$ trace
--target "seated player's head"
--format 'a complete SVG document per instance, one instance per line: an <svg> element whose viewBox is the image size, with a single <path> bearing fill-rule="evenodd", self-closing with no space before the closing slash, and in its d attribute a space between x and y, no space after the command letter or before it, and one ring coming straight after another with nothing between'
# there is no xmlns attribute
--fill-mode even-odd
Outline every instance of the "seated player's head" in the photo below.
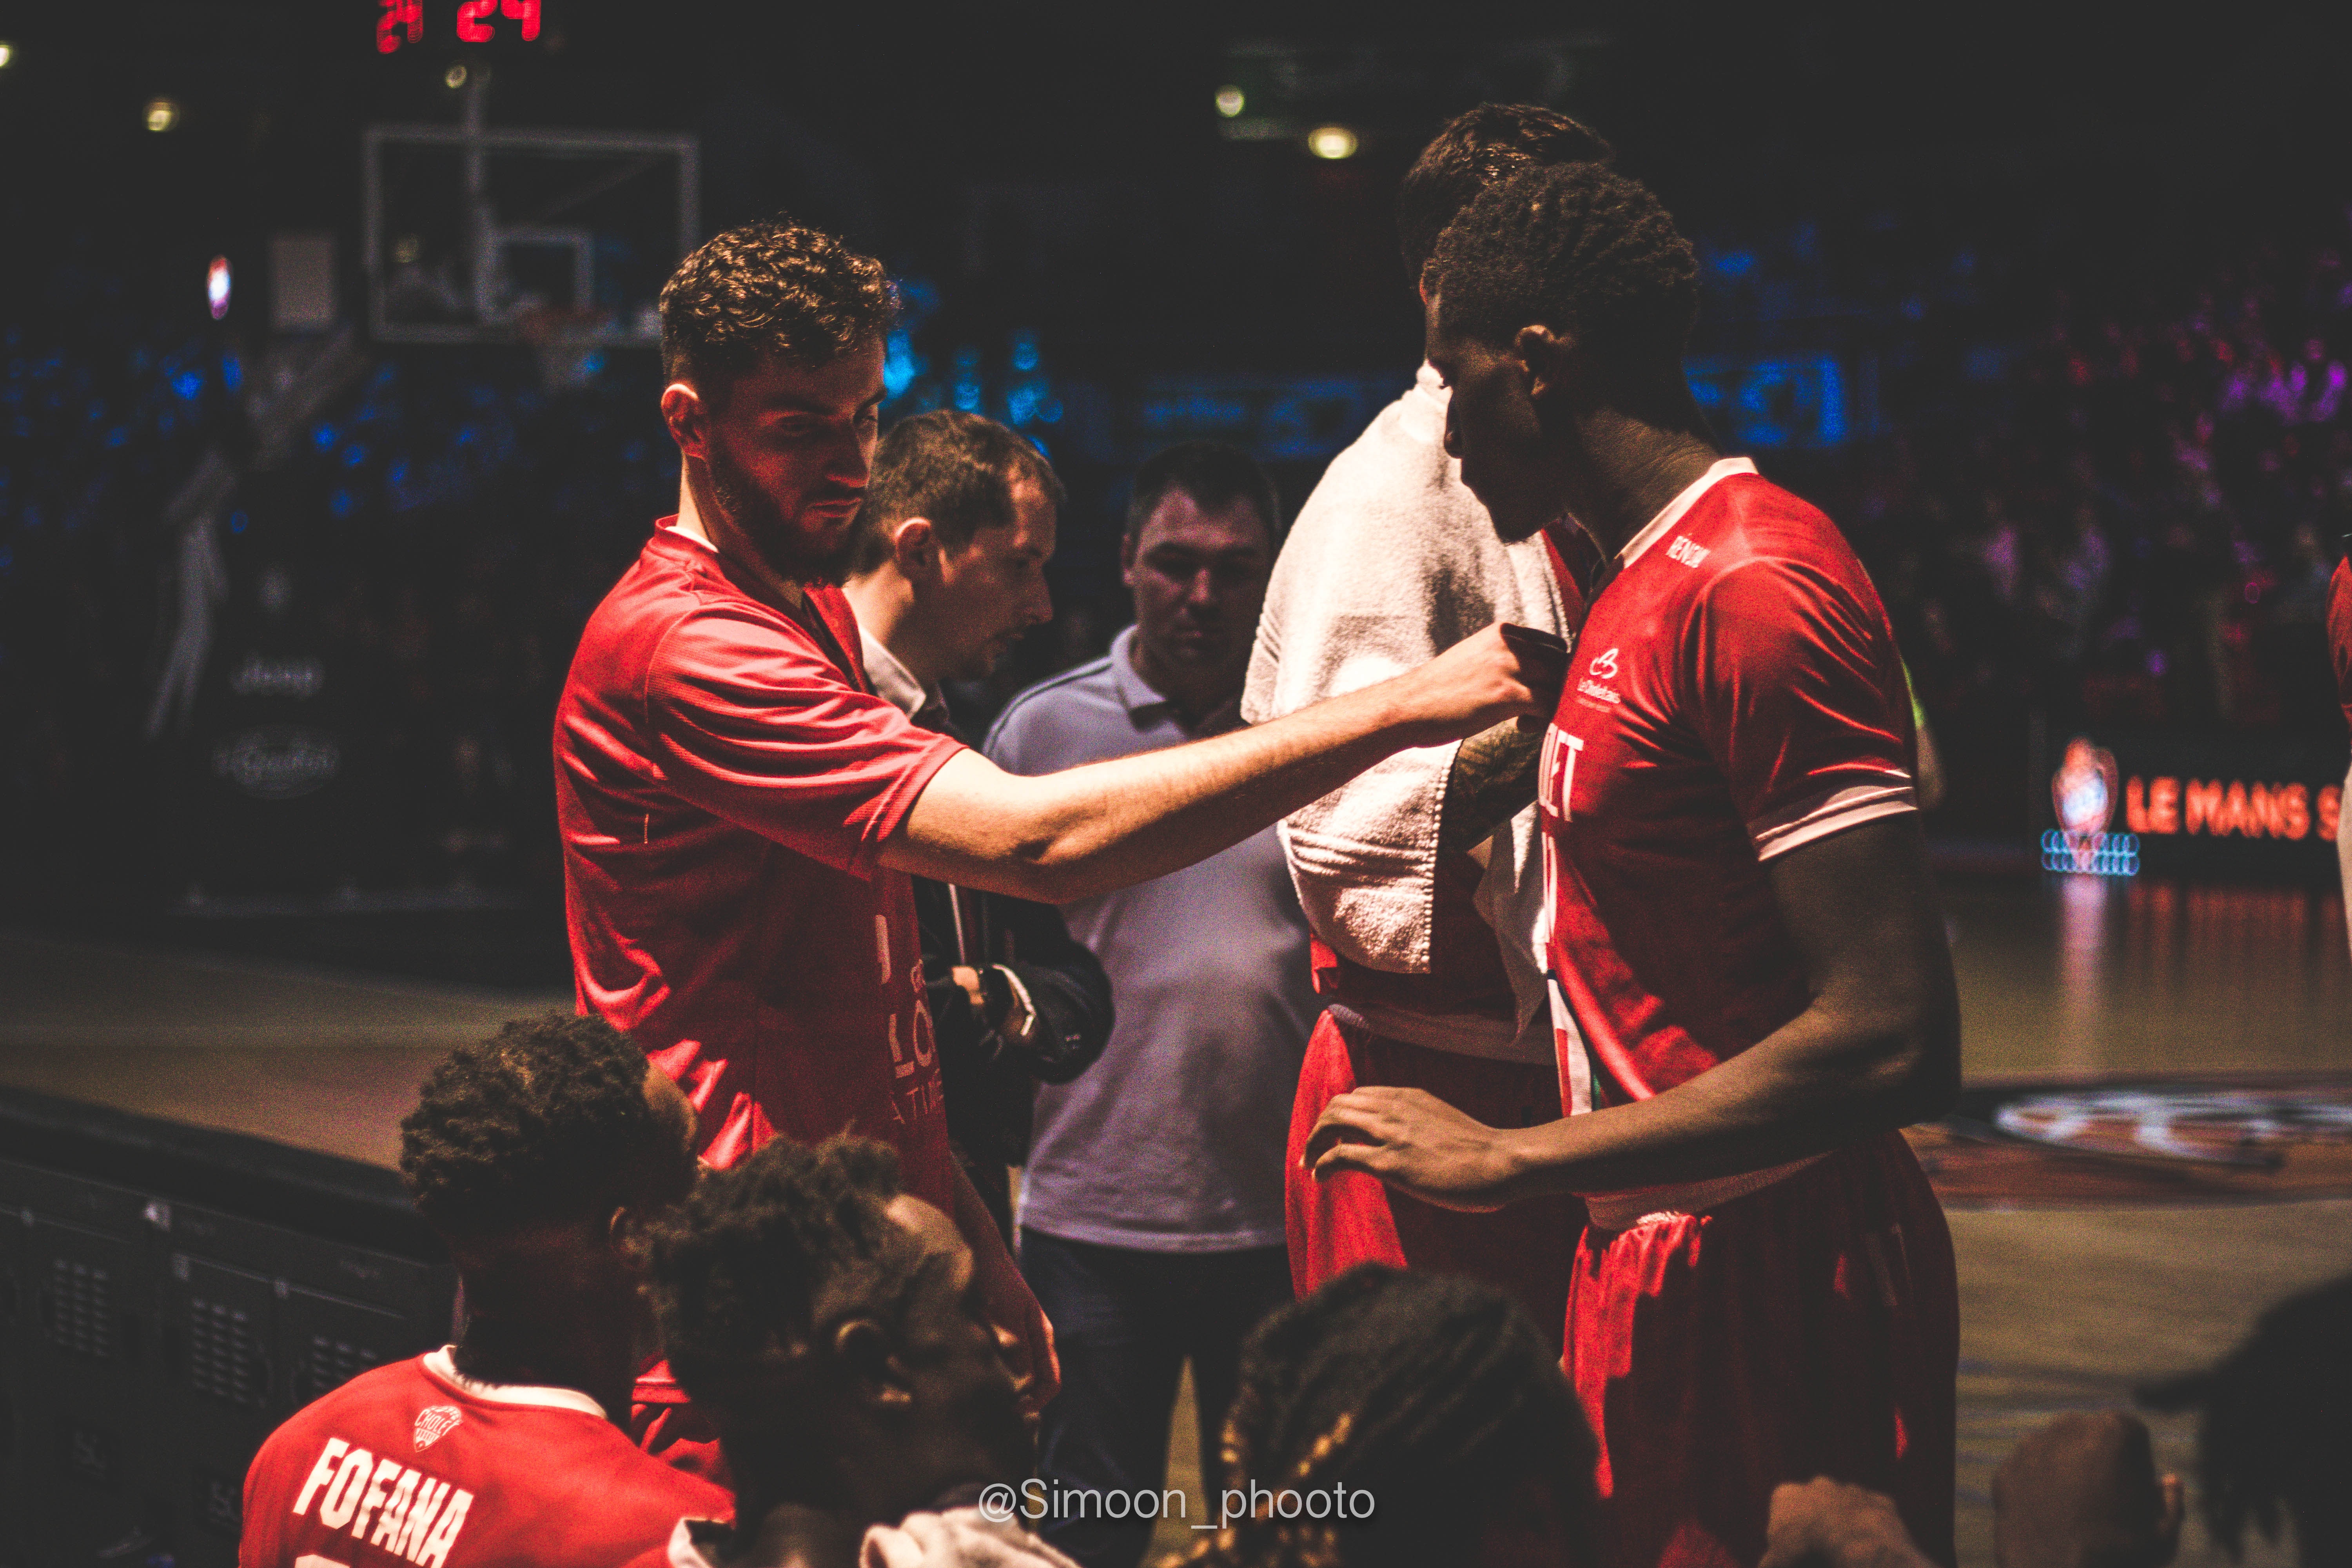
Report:
<svg viewBox="0 0 2352 1568"><path fill-rule="evenodd" d="M1994 1556L1998 1568L2164 1568L2176 1555L2183 1516L2183 1489L2178 1476L2158 1476L2146 1423L2124 1411L2066 1412L2020 1441L1993 1476Z"/></svg>
<svg viewBox="0 0 2352 1568"><path fill-rule="evenodd" d="M977 679L986 675L1027 629L1053 616L1044 567L1055 550L1058 512L1066 494L1045 458L1030 441L1000 423L960 410L936 410L902 420L883 437L875 454L849 572L861 580L880 574L898 579L912 601L911 628L940 679Z"/></svg>
<svg viewBox="0 0 2352 1568"><path fill-rule="evenodd" d="M897 299L880 264L820 230L779 220L744 225L716 236L684 259L662 289L663 416L685 459L688 483L721 553L748 548L789 581L835 580L846 562L877 432L884 344Z"/></svg>
<svg viewBox="0 0 2352 1568"><path fill-rule="evenodd" d="M572 1312L607 1310L618 1323L643 1321L635 1233L645 1220L681 1201L696 1179L694 1110L675 1085L650 1064L636 1044L597 1018L553 1014L508 1024L489 1040L454 1050L425 1079L417 1107L402 1121L401 1171L419 1213L446 1241L466 1282L468 1311L475 1318L505 1318L524 1329L553 1301ZM572 1332L578 1325L545 1323L547 1333Z"/></svg>
<svg viewBox="0 0 2352 1568"><path fill-rule="evenodd" d="M752 1520L781 1501L850 1514L856 1524L892 1521L958 1488L1019 1479L1029 1472L1034 1450L1005 1354L1008 1338L988 1320L974 1280L972 1256L950 1217L900 1189L896 1152L874 1142L840 1138L813 1148L778 1138L730 1169L711 1174L653 1239L653 1289L672 1371L695 1401L713 1411L737 1490L739 1519Z"/></svg>
<svg viewBox="0 0 2352 1568"><path fill-rule="evenodd" d="M1589 128L1564 114L1538 105L1483 103L1453 118L1423 149L1400 186L1397 214L1399 240L1409 277L1420 281L1441 234L1475 195L1493 184L1528 166L1585 162L1606 163L1614 156L1611 144Z"/></svg>
<svg viewBox="0 0 2352 1568"><path fill-rule="evenodd" d="M1697 274L1693 250L1650 189L1601 163L1530 165L1480 192L1440 237L1424 277L1429 360L1450 384L1447 447L1462 462L1462 476L1507 541L1528 537L1561 514L1562 489L1582 443L1605 440L1627 423L1704 430L1681 372L1681 357L1697 311Z"/></svg>
<svg viewBox="0 0 2352 1568"><path fill-rule="evenodd" d="M1225 1430L1211 1512L1224 1521L1204 1558L1214 1568L1383 1568L1441 1563L1479 1568L1588 1563L1593 1442L1553 1352L1519 1304L1473 1280L1361 1265L1268 1318L1251 1336ZM1307 1495L1338 1498L1346 1519L1318 1518Z"/></svg>
<svg viewBox="0 0 2352 1568"><path fill-rule="evenodd" d="M1137 471L1127 516L1121 559L1125 581L1132 592L1139 638L1158 668L1241 687L1280 534L1278 505L1271 478L1244 450L1220 443L1195 440L1171 447L1148 458Z"/></svg>

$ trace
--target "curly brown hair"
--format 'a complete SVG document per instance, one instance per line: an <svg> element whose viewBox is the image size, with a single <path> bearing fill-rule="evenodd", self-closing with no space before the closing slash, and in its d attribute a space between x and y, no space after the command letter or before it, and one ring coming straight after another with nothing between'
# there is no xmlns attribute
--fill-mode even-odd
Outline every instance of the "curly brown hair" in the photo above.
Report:
<svg viewBox="0 0 2352 1568"><path fill-rule="evenodd" d="M664 374L670 380L688 380L707 395L722 395L726 383L764 360L806 369L820 368L886 332L895 317L898 297L881 263L824 231L779 218L745 224L715 236L683 259L660 294Z"/></svg>
<svg viewBox="0 0 2352 1568"><path fill-rule="evenodd" d="M896 1151L872 1141L840 1135L813 1148L779 1136L734 1166L707 1175L682 1206L651 1232L649 1248L651 1290L667 1357L677 1378L694 1399L728 1411L796 1347L822 1344L826 1328L845 1316L871 1311L895 1326L902 1318L927 1260L886 1210L902 1190Z"/></svg>
<svg viewBox="0 0 2352 1568"><path fill-rule="evenodd" d="M1649 368L1678 362L1696 317L1697 267L1692 247L1649 187L1602 164L1581 162L1528 167L1481 192L1440 238L1423 279L1450 329L1491 341L1507 341L1519 328L1539 321L1572 334L1580 343L1623 364Z"/></svg>
<svg viewBox="0 0 2352 1568"><path fill-rule="evenodd" d="M653 1111L644 1091L648 1064L641 1047L598 1018L558 1013L508 1023L489 1040L459 1047L435 1068L422 1087L418 1104L401 1122L400 1170L419 1214L441 1235L453 1239L490 1239L534 1225L597 1218L627 1197L648 1173L686 1171L692 1162L681 1136Z"/></svg>

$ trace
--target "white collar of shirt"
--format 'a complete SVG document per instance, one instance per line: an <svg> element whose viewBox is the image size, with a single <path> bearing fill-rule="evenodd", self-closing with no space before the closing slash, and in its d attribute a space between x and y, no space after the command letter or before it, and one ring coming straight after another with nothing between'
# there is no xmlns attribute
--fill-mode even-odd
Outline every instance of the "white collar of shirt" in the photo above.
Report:
<svg viewBox="0 0 2352 1568"><path fill-rule="evenodd" d="M1431 445L1441 445L1444 439L1450 392L1440 374L1425 362L1417 370L1414 385L1401 399L1400 419L1404 432L1413 439Z"/></svg>
<svg viewBox="0 0 2352 1568"><path fill-rule="evenodd" d="M493 1405L573 1410L608 1420L608 1414L597 1401L583 1392L562 1387L485 1383L465 1376L455 1367L452 1344L424 1355L421 1362L428 1375L478 1401Z"/></svg>
<svg viewBox="0 0 2352 1568"><path fill-rule="evenodd" d="M945 700L939 689L924 687L886 647L861 625L860 635L864 664L876 693L910 717L934 706L945 714Z"/></svg>
<svg viewBox="0 0 2352 1568"><path fill-rule="evenodd" d="M1619 571L1631 566L1643 553L1673 528L1709 489L1723 479L1738 474L1754 475L1759 472L1751 458L1737 457L1718 459L1698 479L1674 498L1646 525L1629 540L1618 555Z"/></svg>

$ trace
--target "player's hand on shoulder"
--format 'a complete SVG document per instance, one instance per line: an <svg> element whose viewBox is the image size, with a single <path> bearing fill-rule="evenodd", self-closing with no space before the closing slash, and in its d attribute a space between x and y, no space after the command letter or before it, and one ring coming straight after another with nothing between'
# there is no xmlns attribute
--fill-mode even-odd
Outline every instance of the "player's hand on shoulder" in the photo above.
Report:
<svg viewBox="0 0 2352 1568"><path fill-rule="evenodd" d="M1317 1181L1347 1172L1360 1172L1432 1204L1458 1210L1498 1209L1516 1196L1520 1169L1508 1133L1480 1122L1423 1089L1374 1085L1336 1096L1328 1102L1309 1138L1303 1161Z"/></svg>

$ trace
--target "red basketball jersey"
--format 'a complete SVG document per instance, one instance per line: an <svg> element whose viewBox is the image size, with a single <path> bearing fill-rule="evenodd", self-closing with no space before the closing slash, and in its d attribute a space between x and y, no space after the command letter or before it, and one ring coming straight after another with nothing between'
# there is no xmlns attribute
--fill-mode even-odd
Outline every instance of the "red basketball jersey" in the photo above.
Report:
<svg viewBox="0 0 2352 1568"><path fill-rule="evenodd" d="M732 1517L727 1491L646 1456L584 1393L562 1388L482 1384L459 1375L446 1349L365 1373L296 1414L266 1441L247 1475L239 1568L481 1568L530 1563L537 1568L609 1568L667 1541L680 1517Z"/></svg>
<svg viewBox="0 0 2352 1568"><path fill-rule="evenodd" d="M1828 518L1733 458L1717 463L1628 542L1590 606L1543 753L1540 795L1551 895L1554 974L1589 1051L1563 1054L1563 1108L1643 1099L1688 1080L1769 1035L1808 1005L1806 973L1778 913L1763 865L1769 858L1864 821L1915 810L1911 769L1916 739L1904 677L1883 605L1858 561Z"/></svg>

